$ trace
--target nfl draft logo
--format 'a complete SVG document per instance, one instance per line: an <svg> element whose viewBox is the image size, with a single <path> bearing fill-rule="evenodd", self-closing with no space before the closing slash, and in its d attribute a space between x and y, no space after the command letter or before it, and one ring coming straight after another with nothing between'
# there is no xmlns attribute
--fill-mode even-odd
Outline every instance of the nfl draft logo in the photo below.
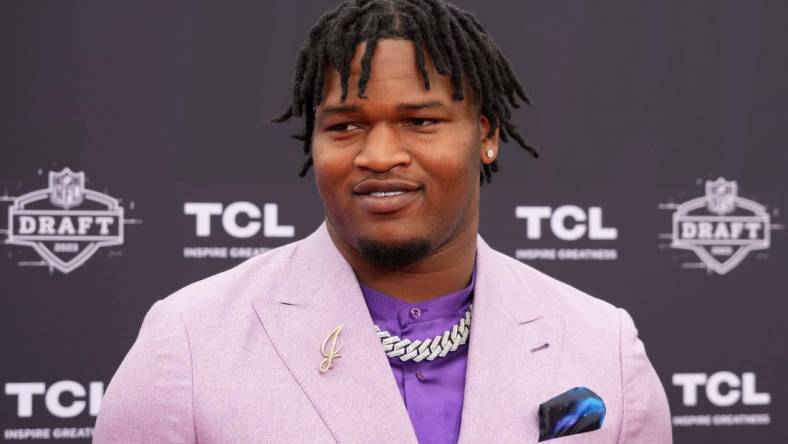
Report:
<svg viewBox="0 0 788 444"><path fill-rule="evenodd" d="M82 265L102 247L122 245L124 237L124 209L115 198L103 193L85 188L85 172L73 172L68 167L58 172L50 171L48 188L36 190L14 198L8 210L8 226L6 244L32 247L49 267L67 274Z"/></svg>
<svg viewBox="0 0 788 444"><path fill-rule="evenodd" d="M708 271L723 275L735 268L751 251L768 249L770 245L770 215L762 204L738 196L738 183L720 177L716 181L705 181L705 196L696 198L680 204L662 204L659 208L675 210L672 217L672 228L670 248L693 251Z"/></svg>

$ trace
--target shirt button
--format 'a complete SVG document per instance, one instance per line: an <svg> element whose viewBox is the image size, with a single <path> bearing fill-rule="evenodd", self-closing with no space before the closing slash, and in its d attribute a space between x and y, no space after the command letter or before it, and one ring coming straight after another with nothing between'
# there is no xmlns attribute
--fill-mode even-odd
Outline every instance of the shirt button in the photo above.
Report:
<svg viewBox="0 0 788 444"><path fill-rule="evenodd" d="M425 375L420 371L416 372L416 377L419 381L424 382L426 379Z"/></svg>
<svg viewBox="0 0 788 444"><path fill-rule="evenodd" d="M420 317L421 315L421 309L420 309L417 307L412 307L410 310L410 316L414 319L416 319Z"/></svg>

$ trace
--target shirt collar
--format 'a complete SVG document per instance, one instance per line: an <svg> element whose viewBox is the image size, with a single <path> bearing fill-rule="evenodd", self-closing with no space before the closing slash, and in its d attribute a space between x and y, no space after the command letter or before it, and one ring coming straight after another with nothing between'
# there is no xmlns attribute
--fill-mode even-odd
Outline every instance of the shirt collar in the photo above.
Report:
<svg viewBox="0 0 788 444"><path fill-rule="evenodd" d="M470 302L475 284L476 270L474 266L470 283L467 287L458 291L442 295L431 299L416 303L410 303L373 289L362 284L359 284L372 318L398 319L401 312L410 310L415 307L421 311L420 321L426 321L450 315L455 313Z"/></svg>

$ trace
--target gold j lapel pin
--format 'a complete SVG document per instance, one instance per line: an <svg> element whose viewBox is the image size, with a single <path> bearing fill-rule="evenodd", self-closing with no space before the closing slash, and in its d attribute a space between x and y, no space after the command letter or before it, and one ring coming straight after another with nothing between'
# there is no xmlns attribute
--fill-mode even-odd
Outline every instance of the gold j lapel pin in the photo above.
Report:
<svg viewBox="0 0 788 444"><path fill-rule="evenodd" d="M332 330L324 340L321 347L321 352L324 359L321 360L319 368L321 374L326 372L333 367L333 359L341 357L340 351L343 345L339 340L340 333L344 325L340 325Z"/></svg>

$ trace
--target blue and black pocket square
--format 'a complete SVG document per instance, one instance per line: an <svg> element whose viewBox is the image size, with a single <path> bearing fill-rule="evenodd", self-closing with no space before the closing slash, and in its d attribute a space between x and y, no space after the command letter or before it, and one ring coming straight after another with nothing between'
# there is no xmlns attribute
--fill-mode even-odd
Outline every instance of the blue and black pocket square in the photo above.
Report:
<svg viewBox="0 0 788 444"><path fill-rule="evenodd" d="M540 429L539 442L561 437L588 432L600 429L604 421L606 410L604 402L596 393L585 387L575 387L539 405L539 417Z"/></svg>

